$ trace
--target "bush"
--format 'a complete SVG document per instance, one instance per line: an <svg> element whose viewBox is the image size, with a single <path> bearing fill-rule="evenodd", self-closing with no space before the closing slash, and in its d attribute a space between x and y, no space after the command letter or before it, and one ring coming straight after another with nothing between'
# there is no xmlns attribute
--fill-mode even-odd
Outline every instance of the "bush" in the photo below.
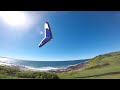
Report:
<svg viewBox="0 0 120 90"><path fill-rule="evenodd" d="M35 72L34 75L35 73L35 78L38 79L59 79L59 78L56 74L52 73L40 72Z"/></svg>
<svg viewBox="0 0 120 90"><path fill-rule="evenodd" d="M52 73L42 72L38 72L26 71L23 71L16 73L16 76L22 78L29 78L34 79L32 78L39 79L59 79L58 76Z"/></svg>
<svg viewBox="0 0 120 90"><path fill-rule="evenodd" d="M0 66L0 72L1 74L14 75L15 73L21 71L19 69L10 67L4 66Z"/></svg>
<svg viewBox="0 0 120 90"><path fill-rule="evenodd" d="M37 79L59 79L57 75L53 73L45 72L40 72L26 71L20 71L19 69L11 67L4 66L0 66L0 78L9 78L7 77L12 78L13 77L18 78L16 77L20 78L24 78Z"/></svg>
<svg viewBox="0 0 120 90"><path fill-rule="evenodd" d="M35 78L35 77L32 72L26 71L28 72L24 71L20 71L22 72L17 72L16 75L17 77L24 78Z"/></svg>

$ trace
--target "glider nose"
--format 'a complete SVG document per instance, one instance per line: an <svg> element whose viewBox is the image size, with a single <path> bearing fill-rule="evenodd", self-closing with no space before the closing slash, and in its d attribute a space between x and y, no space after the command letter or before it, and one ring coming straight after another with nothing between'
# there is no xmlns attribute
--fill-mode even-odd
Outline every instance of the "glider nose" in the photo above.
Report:
<svg viewBox="0 0 120 90"><path fill-rule="evenodd" d="M42 47L42 44L39 44L39 47Z"/></svg>

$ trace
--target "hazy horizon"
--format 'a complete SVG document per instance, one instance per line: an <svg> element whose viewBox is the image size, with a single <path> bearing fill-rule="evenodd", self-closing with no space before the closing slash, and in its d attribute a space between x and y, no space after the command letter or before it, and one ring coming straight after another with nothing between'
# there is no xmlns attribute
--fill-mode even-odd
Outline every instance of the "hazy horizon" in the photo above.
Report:
<svg viewBox="0 0 120 90"><path fill-rule="evenodd" d="M24 59L16 58L6 57L0 56L0 60L1 58L10 59L16 60L27 61L51 61L49 62L54 61L56 60L37 60L29 59ZM77 59L75 60L71 59L69 60L57 60L58 61L73 61L82 60L80 61L85 60L89 60L87 59ZM91 59L90 57L89 59Z"/></svg>

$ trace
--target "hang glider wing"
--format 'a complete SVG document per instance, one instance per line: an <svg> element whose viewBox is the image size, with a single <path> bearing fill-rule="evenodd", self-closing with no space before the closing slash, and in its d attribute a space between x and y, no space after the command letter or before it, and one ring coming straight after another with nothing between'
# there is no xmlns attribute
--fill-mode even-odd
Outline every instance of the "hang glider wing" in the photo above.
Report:
<svg viewBox="0 0 120 90"><path fill-rule="evenodd" d="M43 40L40 42L39 47L41 47L51 40L52 38L52 34L51 29L48 22L46 22L44 26L45 35Z"/></svg>

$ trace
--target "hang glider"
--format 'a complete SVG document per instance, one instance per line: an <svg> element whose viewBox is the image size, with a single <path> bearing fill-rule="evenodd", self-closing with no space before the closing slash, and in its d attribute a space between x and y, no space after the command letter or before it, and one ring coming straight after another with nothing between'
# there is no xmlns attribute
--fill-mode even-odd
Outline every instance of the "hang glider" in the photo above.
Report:
<svg viewBox="0 0 120 90"><path fill-rule="evenodd" d="M39 47L41 47L51 40L52 38L52 34L50 26L48 22L47 21L44 25L44 30L45 34L44 39L40 42Z"/></svg>

